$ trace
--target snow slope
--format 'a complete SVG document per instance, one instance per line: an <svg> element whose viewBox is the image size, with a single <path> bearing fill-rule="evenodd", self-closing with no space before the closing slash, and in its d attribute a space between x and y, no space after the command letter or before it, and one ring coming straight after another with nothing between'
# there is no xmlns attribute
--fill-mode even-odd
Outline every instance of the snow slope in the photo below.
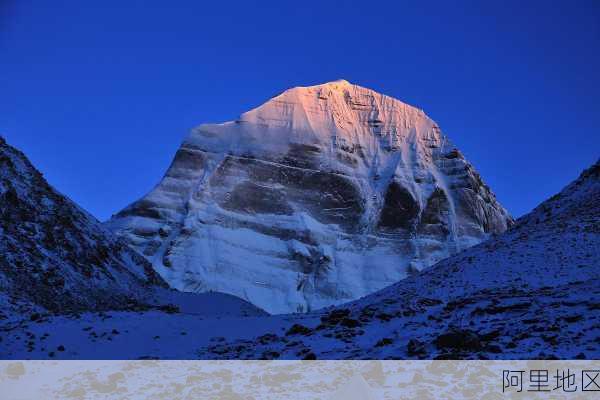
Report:
<svg viewBox="0 0 600 400"><path fill-rule="evenodd" d="M198 307L184 307L178 312L166 308L137 312L110 311L101 313L91 312L61 316L44 315L35 320L18 318L18 312L9 313L12 317L0 318L0 359L128 359L147 358L180 359L203 358L236 359L240 358L293 359L477 358L506 359L573 358L596 359L600 358L600 212L600 161L561 192L518 221L509 231L451 257L420 273L354 302L312 313L266 316L247 311L245 318L233 313L223 317L205 312L193 313ZM203 309L214 310L214 304Z"/></svg>
<svg viewBox="0 0 600 400"><path fill-rule="evenodd" d="M264 318L267 314L236 298L225 295L203 294L186 299L188 307L182 307L178 310L163 307L141 311L122 311L88 312L54 315L42 313L33 321L14 312L6 314L3 299L0 293L0 304L4 308L0 320L0 359L184 359L197 358L198 347L227 336L229 340L259 335L277 328L282 323L277 319Z"/></svg>
<svg viewBox="0 0 600 400"><path fill-rule="evenodd" d="M342 80L315 86L290 89L232 122L200 125L184 140L163 180L147 195L113 217L108 226L126 238L154 267L171 286L184 291L199 292L214 290L239 296L273 313L302 312L349 301L371 293L507 228L513 222L477 173L432 120L420 110L389 97Z"/></svg>

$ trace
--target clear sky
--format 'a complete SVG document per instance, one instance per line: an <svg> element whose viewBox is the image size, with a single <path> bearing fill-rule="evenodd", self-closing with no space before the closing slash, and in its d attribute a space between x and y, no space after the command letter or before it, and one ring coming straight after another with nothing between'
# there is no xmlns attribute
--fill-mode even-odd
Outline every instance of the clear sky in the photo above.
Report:
<svg viewBox="0 0 600 400"><path fill-rule="evenodd" d="M523 214L560 189L600 156L600 1L475 1L471 2L335 1L160 1L0 0L0 132L9 142L24 151L55 187L103 220L149 191L160 179L185 135L196 124L229 120L290 87L311 85L342 78L394 97L425 110L476 167L502 203L515 217Z"/></svg>

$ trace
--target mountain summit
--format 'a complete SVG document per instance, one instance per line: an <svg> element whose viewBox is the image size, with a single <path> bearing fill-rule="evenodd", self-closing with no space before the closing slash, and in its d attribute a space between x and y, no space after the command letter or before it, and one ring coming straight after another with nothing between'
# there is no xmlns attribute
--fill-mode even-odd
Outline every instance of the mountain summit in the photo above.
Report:
<svg viewBox="0 0 600 400"><path fill-rule="evenodd" d="M185 139L163 179L148 195L119 212L107 225L124 237L151 262L162 277L177 289L196 292L217 291L234 294L274 313L306 311L355 299L382 288L507 228L513 221L479 175L433 121L421 110L369 89L341 80L315 86L292 88L230 122L199 125Z"/></svg>

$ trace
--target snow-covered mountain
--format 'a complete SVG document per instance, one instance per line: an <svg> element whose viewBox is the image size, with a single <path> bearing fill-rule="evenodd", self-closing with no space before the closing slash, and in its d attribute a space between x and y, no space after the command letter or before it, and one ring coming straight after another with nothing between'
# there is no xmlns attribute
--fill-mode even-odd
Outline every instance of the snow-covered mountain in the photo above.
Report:
<svg viewBox="0 0 600 400"><path fill-rule="evenodd" d="M154 267L171 286L184 291L201 292L212 290L233 294L274 313L307 311L352 300L376 291L507 228L513 222L479 175L433 121L420 110L377 92L341 80L320 85L290 89L232 122L200 125L185 139L162 181L147 195L113 217L108 226L124 237L152 263Z"/></svg>
<svg viewBox="0 0 600 400"><path fill-rule="evenodd" d="M0 293L18 299L28 301L51 311L59 312L107 309L122 309L147 297L151 289L168 286L146 260L115 237L94 218L52 188L21 152L10 146L0 136Z"/></svg>
<svg viewBox="0 0 600 400"><path fill-rule="evenodd" d="M573 358L600 359L600 160L566 188L517 221L516 225L507 232L449 258L418 274L355 302L309 315L297 316L275 330L256 339L212 344L200 352L204 357L223 358L309 358L330 359L348 358L371 359L398 358L469 358L516 359Z"/></svg>

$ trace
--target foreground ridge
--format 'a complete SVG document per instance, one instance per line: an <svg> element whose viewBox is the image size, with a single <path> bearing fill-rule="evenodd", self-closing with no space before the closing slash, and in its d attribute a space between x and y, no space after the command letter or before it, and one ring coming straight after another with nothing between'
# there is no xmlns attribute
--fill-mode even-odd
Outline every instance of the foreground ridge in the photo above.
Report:
<svg viewBox="0 0 600 400"><path fill-rule="evenodd" d="M52 312L73 312L85 310L125 309L147 297L151 289L168 287L146 260L128 247L125 242L114 237L96 219L51 187L23 154L9 145L0 137L0 274L0 293L31 302Z"/></svg>

